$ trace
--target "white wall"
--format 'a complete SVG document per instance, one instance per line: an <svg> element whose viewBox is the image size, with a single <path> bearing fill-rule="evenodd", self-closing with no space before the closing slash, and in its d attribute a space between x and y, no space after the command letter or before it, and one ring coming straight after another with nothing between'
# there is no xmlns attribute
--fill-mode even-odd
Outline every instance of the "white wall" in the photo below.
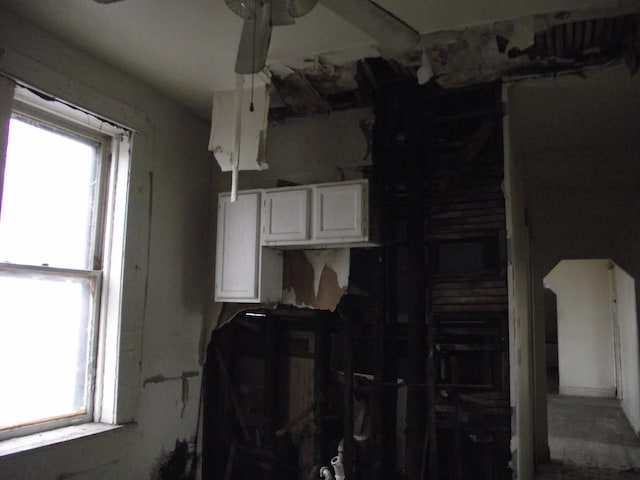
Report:
<svg viewBox="0 0 640 480"><path fill-rule="evenodd" d="M614 337L609 278L610 261L605 259L595 260L562 260L544 279L545 285L556 293L557 297L559 391L561 395L569 395L607 397L615 397L616 391L614 352Z"/></svg>
<svg viewBox="0 0 640 480"><path fill-rule="evenodd" d="M193 441L196 430L201 371L198 359L198 347L208 291L209 217L212 165L208 149L208 126L154 91L124 74L97 62L83 53L4 11L0 11L0 70L55 96L138 130L133 145L124 271L123 316L121 372L121 391L131 400L125 417L136 422L134 426L25 453L0 457L0 479L153 479L157 467L174 448L177 440ZM196 374L186 379L188 391L183 390L182 376Z"/></svg>
<svg viewBox="0 0 640 480"><path fill-rule="evenodd" d="M614 315L619 329L620 341L622 408L635 432L640 434L640 359L638 345L638 332L636 302L635 283L634 279L616 264L613 270L613 278L615 294L615 302Z"/></svg>

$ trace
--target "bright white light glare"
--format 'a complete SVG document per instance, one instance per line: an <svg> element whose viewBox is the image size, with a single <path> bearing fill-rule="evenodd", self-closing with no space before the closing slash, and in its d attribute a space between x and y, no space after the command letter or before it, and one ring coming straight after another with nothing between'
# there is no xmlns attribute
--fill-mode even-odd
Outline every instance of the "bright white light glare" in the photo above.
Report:
<svg viewBox="0 0 640 480"><path fill-rule="evenodd" d="M0 429L84 412L87 406L89 364L88 359L91 331L92 294L95 289L94 279L12 270L0 270L0 413ZM10 125L0 223L0 262L39 266L44 265L81 270L92 269L92 224L94 217L97 174L98 147L89 141L54 132L46 128L13 118Z"/></svg>
<svg viewBox="0 0 640 480"><path fill-rule="evenodd" d="M87 279L73 280L41 277L35 279L0 271L0 391L0 429L50 418L80 413L86 408L87 355L89 306L88 302L90 286Z"/></svg>
<svg viewBox="0 0 640 480"><path fill-rule="evenodd" d="M13 118L10 123L9 140L7 151L0 228L0 261L23 264L44 265L78 269L90 268L90 254L92 223L97 167L96 146Z"/></svg>

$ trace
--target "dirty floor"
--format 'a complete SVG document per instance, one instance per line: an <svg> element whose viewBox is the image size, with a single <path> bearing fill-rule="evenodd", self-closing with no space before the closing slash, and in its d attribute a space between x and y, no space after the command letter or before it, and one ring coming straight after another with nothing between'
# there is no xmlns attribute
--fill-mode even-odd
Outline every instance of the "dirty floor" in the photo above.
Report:
<svg viewBox="0 0 640 480"><path fill-rule="evenodd" d="M536 480L583 480L640 479L640 442L629 425L620 407L618 400L609 399L548 395L549 445L552 462L548 465L540 465Z"/></svg>
<svg viewBox="0 0 640 480"><path fill-rule="evenodd" d="M536 475L536 480L625 480L640 479L640 471L607 469L594 467L584 467L572 465L553 464L543 465L539 466L538 472Z"/></svg>

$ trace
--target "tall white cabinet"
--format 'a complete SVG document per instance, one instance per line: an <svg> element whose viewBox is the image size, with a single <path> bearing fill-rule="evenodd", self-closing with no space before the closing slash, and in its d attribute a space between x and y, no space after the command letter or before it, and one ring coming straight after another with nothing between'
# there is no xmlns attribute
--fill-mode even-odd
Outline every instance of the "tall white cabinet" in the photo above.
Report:
<svg viewBox="0 0 640 480"><path fill-rule="evenodd" d="M262 248L260 241L260 219L262 190L239 192L236 202L231 202L230 193L219 194L218 207L215 286L215 300L234 302L274 302L281 299L282 291L282 270L281 253L271 249Z"/></svg>

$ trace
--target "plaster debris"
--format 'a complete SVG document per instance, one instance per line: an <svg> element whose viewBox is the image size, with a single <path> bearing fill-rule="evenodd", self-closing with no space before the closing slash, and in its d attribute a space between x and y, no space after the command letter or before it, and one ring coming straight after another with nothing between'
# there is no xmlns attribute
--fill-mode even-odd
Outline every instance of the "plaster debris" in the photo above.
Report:
<svg viewBox="0 0 640 480"><path fill-rule="evenodd" d="M313 87L322 95L330 95L358 89L359 85L356 79L357 71L356 63L349 63L344 65L319 65L305 71L305 75Z"/></svg>
<svg viewBox="0 0 640 480"><path fill-rule="evenodd" d="M284 77L272 76L273 83L276 88L281 99L293 113L302 114L327 113L331 111L330 105L320 95L301 71L292 71L294 72Z"/></svg>
<svg viewBox="0 0 640 480"><path fill-rule="evenodd" d="M274 65L272 71L274 84L289 113L296 115L306 115L350 108L359 108L372 103L374 95L380 95L385 85L401 83L413 79L424 85L431 79L444 88L456 88L492 82L503 78L575 71L625 57L631 71L635 72L640 61L640 37L637 26L640 21L637 8L621 7L613 10L600 9L527 16L519 18L424 34L416 48L385 59L374 53L362 51L360 56L335 57L320 55L311 62L290 62L286 65Z"/></svg>
<svg viewBox="0 0 640 480"><path fill-rule="evenodd" d="M517 48L520 50L525 50L530 47L535 43L534 34L535 28L533 16L529 18L515 22L513 26L513 32L509 39L509 48Z"/></svg>

